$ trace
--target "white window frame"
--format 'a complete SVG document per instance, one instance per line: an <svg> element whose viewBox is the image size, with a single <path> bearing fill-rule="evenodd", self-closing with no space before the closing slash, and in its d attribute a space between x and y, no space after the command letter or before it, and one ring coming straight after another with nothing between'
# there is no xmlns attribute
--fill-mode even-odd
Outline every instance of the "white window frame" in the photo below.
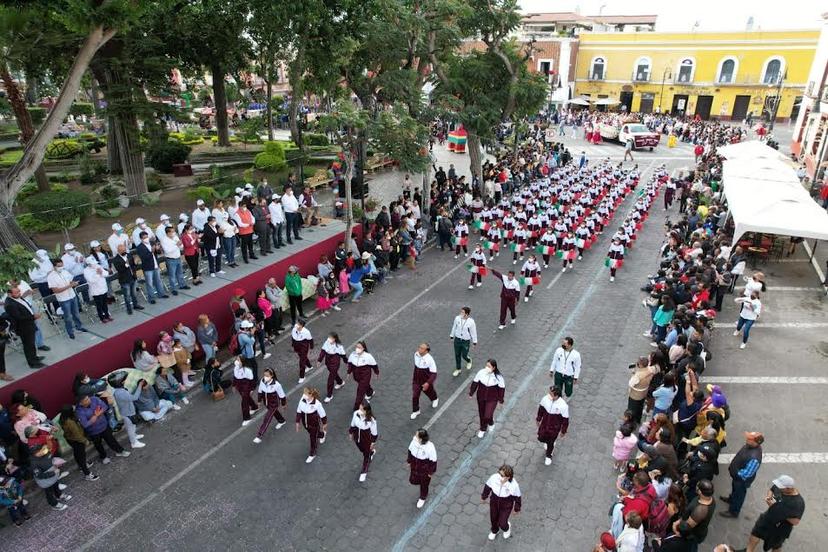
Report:
<svg viewBox="0 0 828 552"><path fill-rule="evenodd" d="M537 60L536 69L537 73L541 74L541 63L548 62L550 67L550 71L555 71L554 61L556 61L552 58L542 58ZM549 83L552 76L547 73L544 73L544 77Z"/></svg>
<svg viewBox="0 0 828 552"><path fill-rule="evenodd" d="M696 69L697 69L697 63L694 57L687 56L679 60L674 74L675 75L674 82L677 84L688 84L694 82ZM681 70L683 62L689 60L692 64L692 68L690 74L689 80L684 81L680 80L681 76Z"/></svg>
<svg viewBox="0 0 828 552"><path fill-rule="evenodd" d="M633 82L648 82L652 80L652 69L653 65L652 60L649 56L641 56L635 60L633 68ZM647 73L645 79L638 79L638 70L639 66L645 64L647 65Z"/></svg>
<svg viewBox="0 0 828 552"><path fill-rule="evenodd" d="M607 74L607 56L600 55L592 58L589 68L589 80L606 80ZM599 79L594 79L595 72L594 69L596 60L601 59L603 67L601 78Z"/></svg>
<svg viewBox="0 0 828 552"><path fill-rule="evenodd" d="M762 67L762 70L760 74L760 84L766 84L775 85L776 82L767 83L765 80L767 70L770 63L775 60L780 62L779 75L784 75L786 70L786 62L784 57L777 55L770 57L766 59Z"/></svg>
<svg viewBox="0 0 828 552"><path fill-rule="evenodd" d="M735 84L738 73L739 67L739 61L737 57L733 56L726 56L720 60L717 67L716 76L716 83L721 84ZM723 67L726 61L734 61L734 69L731 76L731 80L726 82L721 80L721 75Z"/></svg>

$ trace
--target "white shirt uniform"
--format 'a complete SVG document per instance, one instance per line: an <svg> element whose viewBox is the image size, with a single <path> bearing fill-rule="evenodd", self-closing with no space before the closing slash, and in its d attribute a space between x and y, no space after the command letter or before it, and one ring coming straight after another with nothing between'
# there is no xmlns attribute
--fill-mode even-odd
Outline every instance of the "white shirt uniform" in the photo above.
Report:
<svg viewBox="0 0 828 552"><path fill-rule="evenodd" d="M349 355L347 362L352 365L357 367L366 365L373 366L378 365L375 359L370 353L364 352L360 354L354 351Z"/></svg>
<svg viewBox="0 0 828 552"><path fill-rule="evenodd" d="M340 355L344 357L346 353L344 348L342 344L336 342L332 343L327 338L320 348L327 354L330 355Z"/></svg>
<svg viewBox="0 0 828 552"><path fill-rule="evenodd" d="M296 213L299 207L299 203L297 199L294 195L285 193L281 199L283 209L285 213Z"/></svg>
<svg viewBox="0 0 828 552"><path fill-rule="evenodd" d="M414 352L414 364L417 369L426 369L432 373L436 373L437 369L436 364L432 356L428 353L422 356L420 356L418 352Z"/></svg>
<svg viewBox="0 0 828 552"><path fill-rule="evenodd" d="M576 350L572 349L568 351L563 349L563 347L558 347L554 354L550 370L553 373L557 372L567 376L571 376L575 379L579 379L581 364L581 358L580 353Z"/></svg>
<svg viewBox="0 0 828 552"><path fill-rule="evenodd" d="M568 404L561 396L560 398L553 400L548 393L540 400L540 405L549 415L559 415L565 418L569 418Z"/></svg>
<svg viewBox="0 0 828 552"><path fill-rule="evenodd" d="M429 441L422 445L415 436L412 440L407 450L416 458L422 460L428 460L433 462L437 461L436 449L433 443Z"/></svg>
<svg viewBox="0 0 828 552"><path fill-rule="evenodd" d="M70 251L65 253L61 258L63 262L65 270L74 276L78 276L82 274L84 269L85 263L83 256L76 251Z"/></svg>
<svg viewBox="0 0 828 552"><path fill-rule="evenodd" d="M53 289L68 286L73 280L72 275L64 269L59 270L55 269L48 274L47 283L49 287ZM73 288L70 288L54 294L58 302L68 301L75 298L76 294Z"/></svg>
<svg viewBox="0 0 828 552"><path fill-rule="evenodd" d="M191 218L192 224L197 232L201 232L206 224L208 218L211 214L210 210L205 207L203 210L196 208L193 212Z"/></svg>
<svg viewBox="0 0 828 552"><path fill-rule="evenodd" d="M89 293L93 296L98 296L106 294L108 290L106 278L106 271L98 265L90 265L84 269L83 274L89 287Z"/></svg>
<svg viewBox="0 0 828 552"><path fill-rule="evenodd" d="M326 418L326 413L320 401L318 400L311 402L306 401L303 397L299 402L297 408L297 413L306 416L310 414L317 413L320 418Z"/></svg>
<svg viewBox="0 0 828 552"><path fill-rule="evenodd" d="M455 317L450 333L450 337L453 338L470 341L475 344L477 344L476 322L470 317L465 318L459 315Z"/></svg>
<svg viewBox="0 0 828 552"><path fill-rule="evenodd" d="M505 389L505 381L502 375L491 372L485 367L477 372L473 380L475 382L487 387L494 387L496 386Z"/></svg>
<svg viewBox="0 0 828 552"><path fill-rule="evenodd" d="M372 436L376 438L378 435L378 426L375 418L369 421L366 421L361 413L357 409L353 414L350 424L350 426L362 431L366 430L370 430Z"/></svg>
<svg viewBox="0 0 828 552"><path fill-rule="evenodd" d="M172 238L165 235L159 235L158 240L163 252L165 258L174 259L180 258L183 246L180 239L177 235L173 234Z"/></svg>
<svg viewBox="0 0 828 552"><path fill-rule="evenodd" d="M107 240L108 245L110 249L112 256L118 255L118 245L123 244L127 252L131 247L129 236L125 233L118 234L114 232Z"/></svg>
<svg viewBox="0 0 828 552"><path fill-rule="evenodd" d="M235 379L247 379L253 381L254 377L252 369L241 364L237 364L239 365L234 365L234 370L233 374Z"/></svg>
<svg viewBox="0 0 828 552"><path fill-rule="evenodd" d="M287 398L282 386L279 381L273 380L269 385L262 379L259 383L257 391L258 393L271 394L275 393L281 399Z"/></svg>
<svg viewBox="0 0 828 552"><path fill-rule="evenodd" d="M312 336L309 330L305 327L299 330L294 326L291 331L291 336L293 340L298 341L308 340L312 340Z"/></svg>
<svg viewBox="0 0 828 552"><path fill-rule="evenodd" d="M152 229L148 226L144 225L144 227L140 226L136 227L133 231L132 236L133 245L137 247L141 242L140 234L143 232L147 232L147 237L152 241L156 237Z"/></svg>
<svg viewBox="0 0 828 552"><path fill-rule="evenodd" d="M492 491L493 494L499 497L504 498L511 496L521 497L521 492L518 483L513 479L510 481L503 482L502 477L498 472L489 477L486 484Z"/></svg>
<svg viewBox="0 0 828 552"><path fill-rule="evenodd" d="M281 204L275 201L271 201L268 205L268 209L271 219L271 224L276 225L284 223L285 221L284 213Z"/></svg>

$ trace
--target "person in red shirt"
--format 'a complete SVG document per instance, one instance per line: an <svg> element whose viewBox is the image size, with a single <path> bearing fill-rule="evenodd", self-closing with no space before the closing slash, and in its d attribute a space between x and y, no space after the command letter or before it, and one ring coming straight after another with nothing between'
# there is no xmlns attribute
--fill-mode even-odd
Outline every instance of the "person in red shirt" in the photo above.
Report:
<svg viewBox="0 0 828 552"><path fill-rule="evenodd" d="M694 149L695 160L697 164L698 163L700 158L704 152L704 148L701 144L697 144Z"/></svg>
<svg viewBox="0 0 828 552"><path fill-rule="evenodd" d="M199 285L204 282L200 279L199 256L200 241L199 237L196 233L193 225L187 222L183 228L181 239L183 247L183 253L186 261L191 271L193 277L192 281L193 285Z"/></svg>

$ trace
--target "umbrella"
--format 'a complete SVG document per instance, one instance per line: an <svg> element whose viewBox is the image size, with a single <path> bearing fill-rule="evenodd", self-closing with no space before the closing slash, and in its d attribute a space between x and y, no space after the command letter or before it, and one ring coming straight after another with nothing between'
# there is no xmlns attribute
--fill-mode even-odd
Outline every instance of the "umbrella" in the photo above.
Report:
<svg viewBox="0 0 828 552"><path fill-rule="evenodd" d="M590 105L590 101L580 98L575 98L568 100L568 103L576 105L586 106Z"/></svg>
<svg viewBox="0 0 828 552"><path fill-rule="evenodd" d="M594 102L596 106L597 105L616 105L621 103L620 101L615 99L609 98L600 98Z"/></svg>

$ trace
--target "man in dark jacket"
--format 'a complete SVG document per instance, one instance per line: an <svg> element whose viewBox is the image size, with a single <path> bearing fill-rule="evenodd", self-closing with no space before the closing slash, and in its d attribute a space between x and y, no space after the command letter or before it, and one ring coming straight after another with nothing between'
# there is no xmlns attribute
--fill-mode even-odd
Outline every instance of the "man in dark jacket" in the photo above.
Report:
<svg viewBox="0 0 828 552"><path fill-rule="evenodd" d="M150 244L149 238L147 232L142 232L138 235L141 241L136 248L136 252L139 257L146 284L146 292L149 303L154 304L153 293L160 298L169 298L161 280L159 264L155 252L155 246Z"/></svg>
<svg viewBox="0 0 828 552"><path fill-rule="evenodd" d="M218 274L225 274L221 269L221 237L220 232L216 225L216 217L210 216L202 231L201 242L207 256L209 269L210 277L214 277Z"/></svg>
<svg viewBox="0 0 828 552"><path fill-rule="evenodd" d="M36 326L36 319L40 317L40 313L35 313L33 307L24 299L18 286L12 286L9 291L5 301L5 305L6 316L12 323L15 331L22 341L25 355L29 367L34 369L43 367L44 365L41 361L43 357L38 356L35 342Z"/></svg>
<svg viewBox="0 0 828 552"><path fill-rule="evenodd" d="M270 249L268 227L269 229L269 212L266 200L262 198L258 200L252 209L252 213L255 220L254 225L254 231L258 237L260 249L260 255L265 256L273 251Z"/></svg>
<svg viewBox="0 0 828 552"><path fill-rule="evenodd" d="M112 259L112 265L116 272L118 279L124 298L126 309L129 316L133 313L133 309L143 311L144 307L138 304L136 291L137 277L137 268L133 254L128 254L124 244L119 244L117 253Z"/></svg>
<svg viewBox="0 0 828 552"><path fill-rule="evenodd" d="M722 517L737 518L745 500L747 491L755 479L757 473L762 461L762 445L764 441L763 433L755 432L745 432L746 443L735 455L729 466L728 471L732 481L731 495L727 497L720 496L721 500L729 504L728 510L720 513Z"/></svg>

